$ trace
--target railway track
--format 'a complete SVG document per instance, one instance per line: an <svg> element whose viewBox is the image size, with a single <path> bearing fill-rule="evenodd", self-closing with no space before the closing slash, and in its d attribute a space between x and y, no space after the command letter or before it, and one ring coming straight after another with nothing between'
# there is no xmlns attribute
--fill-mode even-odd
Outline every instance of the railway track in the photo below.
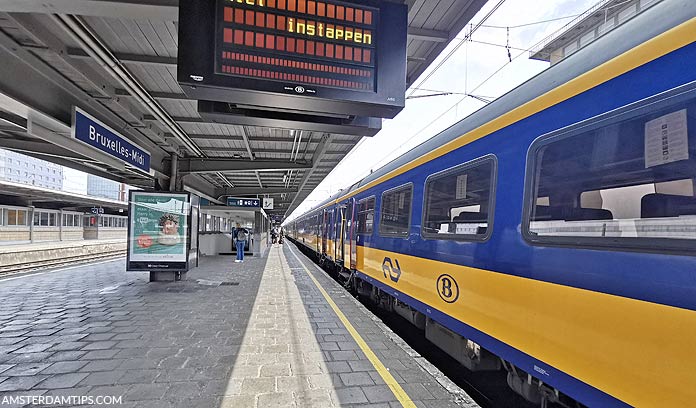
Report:
<svg viewBox="0 0 696 408"><path fill-rule="evenodd" d="M64 257L63 258L40 261L21 263L8 266L0 266L0 278L20 274L41 270L66 266L85 264L96 261L121 258L126 255L126 250L117 250L97 255L92 254Z"/></svg>

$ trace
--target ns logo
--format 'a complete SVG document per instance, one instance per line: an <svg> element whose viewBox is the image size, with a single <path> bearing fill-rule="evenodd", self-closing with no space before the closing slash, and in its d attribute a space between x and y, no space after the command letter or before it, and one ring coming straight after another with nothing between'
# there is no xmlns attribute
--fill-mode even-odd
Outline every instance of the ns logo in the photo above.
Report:
<svg viewBox="0 0 696 408"><path fill-rule="evenodd" d="M389 277L394 283L398 282L402 272L399 265L398 261L395 257L393 264L389 257L385 257L382 264L382 268L385 278Z"/></svg>

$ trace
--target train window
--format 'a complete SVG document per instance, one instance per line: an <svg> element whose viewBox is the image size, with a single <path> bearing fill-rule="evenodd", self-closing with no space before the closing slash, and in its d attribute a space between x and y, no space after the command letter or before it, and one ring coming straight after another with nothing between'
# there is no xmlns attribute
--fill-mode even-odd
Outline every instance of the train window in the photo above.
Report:
<svg viewBox="0 0 696 408"><path fill-rule="evenodd" d="M445 239L484 240L489 237L492 229L492 219L496 173L496 161L495 156L486 156L481 158L429 176L425 185L425 199L422 231L423 236L438 239Z"/></svg>
<svg viewBox="0 0 696 408"><path fill-rule="evenodd" d="M664 101L590 124L578 130L542 139L534 144L530 150L528 161L530 167L525 214L524 234L531 241L574 245L605 246L654 250L692 250L696 236L696 100L692 98L679 103Z"/></svg>
<svg viewBox="0 0 696 408"><path fill-rule="evenodd" d="M358 219L357 234L372 234L374 221L375 197L374 196L358 201Z"/></svg>
<svg viewBox="0 0 696 408"><path fill-rule="evenodd" d="M409 228L411 219L411 207L413 188L412 184L398 187L394 189L386 191L382 194L381 203L379 233L385 236L408 236Z"/></svg>

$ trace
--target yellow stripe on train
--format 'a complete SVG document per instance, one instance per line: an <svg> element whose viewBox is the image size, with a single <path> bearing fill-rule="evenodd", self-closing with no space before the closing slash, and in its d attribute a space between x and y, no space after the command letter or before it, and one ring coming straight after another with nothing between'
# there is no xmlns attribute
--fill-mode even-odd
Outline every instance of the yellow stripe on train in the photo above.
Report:
<svg viewBox="0 0 696 408"><path fill-rule="evenodd" d="M615 397L634 406L649 407L678 407L693 406L696 396L693 369L696 365L696 312L678 308L478 269L369 248L358 247L358 270L430 306ZM399 266L400 274L397 282L386 276L382 264L386 257ZM442 275L451 276L450 291L458 290L458 297L451 303L454 293L448 298L440 296L439 290L448 283L443 281Z"/></svg>

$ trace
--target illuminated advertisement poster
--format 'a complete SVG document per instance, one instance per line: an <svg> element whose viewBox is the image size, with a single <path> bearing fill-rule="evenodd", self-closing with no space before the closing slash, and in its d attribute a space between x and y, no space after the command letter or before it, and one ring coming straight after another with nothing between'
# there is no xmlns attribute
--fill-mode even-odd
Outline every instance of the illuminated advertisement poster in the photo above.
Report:
<svg viewBox="0 0 696 408"><path fill-rule="evenodd" d="M188 226L190 211L190 199L188 194L180 193L131 191L130 198L128 254L128 270L187 270L188 250L189 245L188 240L189 233Z"/></svg>

